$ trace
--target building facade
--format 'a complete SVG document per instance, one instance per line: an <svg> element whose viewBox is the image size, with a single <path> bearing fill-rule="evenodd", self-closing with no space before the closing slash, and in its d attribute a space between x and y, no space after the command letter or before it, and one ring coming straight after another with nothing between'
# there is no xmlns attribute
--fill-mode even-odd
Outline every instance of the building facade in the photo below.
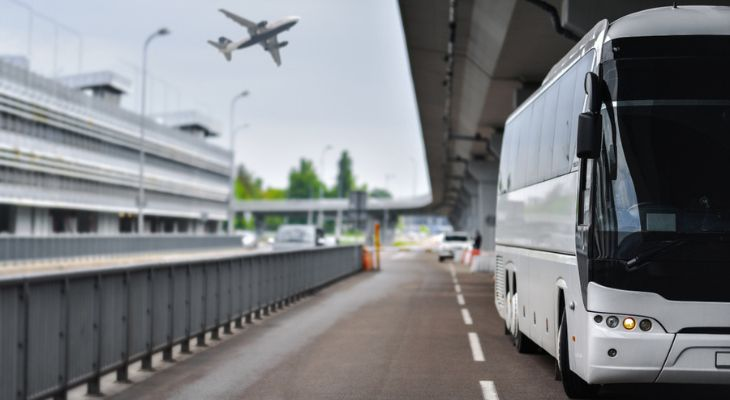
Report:
<svg viewBox="0 0 730 400"><path fill-rule="evenodd" d="M44 235L64 233L85 233L108 234L137 232L141 116L120 107L120 97L128 90L129 82L112 72L87 74L56 80L45 78L20 65L0 60L0 233L22 235ZM145 120L145 152L144 197L145 233L220 233L227 216L227 200L230 193L229 176L232 153L208 142L207 138L218 133L211 122L193 112Z"/></svg>

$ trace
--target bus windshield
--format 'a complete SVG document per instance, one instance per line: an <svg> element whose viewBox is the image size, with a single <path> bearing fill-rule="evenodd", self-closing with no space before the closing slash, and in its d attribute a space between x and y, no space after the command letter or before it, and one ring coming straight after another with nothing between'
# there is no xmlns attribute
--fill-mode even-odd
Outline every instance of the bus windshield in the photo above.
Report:
<svg viewBox="0 0 730 400"><path fill-rule="evenodd" d="M723 280L730 277L730 269L722 268L730 259L730 158L730 73L730 37L654 37L617 39L607 44L601 68L613 102L603 109L605 146L596 165L594 214L596 261L592 270L592 280L617 288L652 291L672 299L715 300L719 291L708 290L708 278ZM608 109L609 105L615 119L615 144ZM683 289L678 289L677 281L687 282ZM730 296L722 295L723 301L730 300Z"/></svg>
<svg viewBox="0 0 730 400"><path fill-rule="evenodd" d="M610 186L606 206L612 209L599 213L598 224L603 230L616 232L616 248L613 256L620 259L631 259L646 248L645 242L664 241L695 234L730 233L730 184L725 184L730 176L730 80L727 73L730 69L730 53L712 49L713 56L697 54L698 49L690 47L676 56L652 56L634 57L631 50L625 58L620 57L619 50L646 43L622 43L613 43L614 59L603 62L603 72L611 94L616 120L617 136L614 179L609 179L609 173L603 174ZM666 38L639 38L644 42L651 39L653 44L670 44ZM729 38L723 40L726 48L730 42Z"/></svg>

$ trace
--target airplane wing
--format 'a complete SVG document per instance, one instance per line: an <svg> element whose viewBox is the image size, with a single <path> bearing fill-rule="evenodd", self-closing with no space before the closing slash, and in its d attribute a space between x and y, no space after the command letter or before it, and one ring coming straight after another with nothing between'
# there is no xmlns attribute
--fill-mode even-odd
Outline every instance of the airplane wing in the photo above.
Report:
<svg viewBox="0 0 730 400"><path fill-rule="evenodd" d="M239 16L224 9L219 9L219 11L229 18L241 25L250 30L256 28L257 24L251 21Z"/></svg>
<svg viewBox="0 0 730 400"><path fill-rule="evenodd" d="M265 49L269 52L277 65L277 66L281 66L281 60L279 50L279 44L276 35L266 41Z"/></svg>

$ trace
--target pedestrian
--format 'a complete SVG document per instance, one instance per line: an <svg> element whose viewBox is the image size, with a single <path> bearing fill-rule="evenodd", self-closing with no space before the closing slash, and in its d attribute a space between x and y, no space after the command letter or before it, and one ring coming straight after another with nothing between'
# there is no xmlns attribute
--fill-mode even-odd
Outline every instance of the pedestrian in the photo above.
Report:
<svg viewBox="0 0 730 400"><path fill-rule="evenodd" d="M482 238L481 234L478 230L475 232L475 236L473 244L473 249L476 250L480 250L481 248Z"/></svg>

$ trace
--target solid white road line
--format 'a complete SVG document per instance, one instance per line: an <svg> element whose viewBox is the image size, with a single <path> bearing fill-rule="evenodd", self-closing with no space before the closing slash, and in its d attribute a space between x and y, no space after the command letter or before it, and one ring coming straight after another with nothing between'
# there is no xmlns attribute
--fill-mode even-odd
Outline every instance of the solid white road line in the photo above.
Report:
<svg viewBox="0 0 730 400"><path fill-rule="evenodd" d="M461 288L459 284L455 284L455 290L457 293L461 293Z"/></svg>
<svg viewBox="0 0 730 400"><path fill-rule="evenodd" d="M497 395L496 387L493 381L480 381L480 385L481 387L484 400L499 400L498 393Z"/></svg>
<svg viewBox="0 0 730 400"><path fill-rule="evenodd" d="M468 325L472 325L473 323L469 310L465 308L462 308L461 310L463 319L465 324Z"/></svg>
<svg viewBox="0 0 730 400"><path fill-rule="evenodd" d="M465 305L465 301L463 296L462 294L458 294L457 297L457 301L459 305Z"/></svg>
<svg viewBox="0 0 730 400"><path fill-rule="evenodd" d="M468 337L474 361L477 362L484 362L485 360L481 345L478 337L477 333L473 332L469 332Z"/></svg>

